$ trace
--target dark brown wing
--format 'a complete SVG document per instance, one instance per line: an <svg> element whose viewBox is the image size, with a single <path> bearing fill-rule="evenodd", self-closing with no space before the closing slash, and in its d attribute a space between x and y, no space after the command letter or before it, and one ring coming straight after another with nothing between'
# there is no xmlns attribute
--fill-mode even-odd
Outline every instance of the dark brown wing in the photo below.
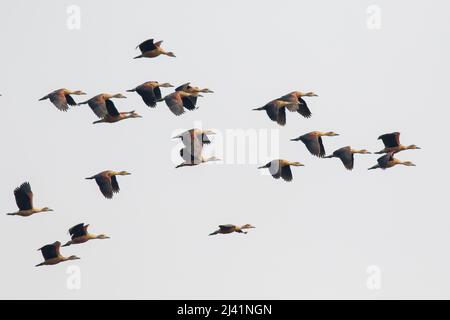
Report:
<svg viewBox="0 0 450 320"><path fill-rule="evenodd" d="M235 226L231 224L228 224L224 225L219 225L219 227L221 231L225 231L225 232L233 230L235 227Z"/></svg>
<svg viewBox="0 0 450 320"><path fill-rule="evenodd" d="M184 84L183 84L176 88L175 91L185 91L189 89L190 88L190 84L189 82Z"/></svg>
<svg viewBox="0 0 450 320"><path fill-rule="evenodd" d="M111 182L112 190L114 193L118 193L120 190L117 180L116 176L112 176L111 178Z"/></svg>
<svg viewBox="0 0 450 320"><path fill-rule="evenodd" d="M89 100L88 99L88 104L91 109L95 114L96 116L100 118L104 118L108 113L106 107L105 101L101 95L99 95L95 97Z"/></svg>
<svg viewBox="0 0 450 320"><path fill-rule="evenodd" d="M72 106L75 106L77 104L72 97L68 94L66 96L65 94L65 98L67 102L67 104L68 104Z"/></svg>
<svg viewBox="0 0 450 320"><path fill-rule="evenodd" d="M87 234L86 230L84 227L84 223L79 223L81 224L78 224L69 229L69 233L73 239L83 236Z"/></svg>
<svg viewBox="0 0 450 320"><path fill-rule="evenodd" d="M102 193L106 198L110 199L113 197L113 193L112 182L110 177L105 175L97 175L95 178L96 182L98 185Z"/></svg>
<svg viewBox="0 0 450 320"><path fill-rule="evenodd" d="M347 170L352 170L354 166L354 155L351 151L351 148L349 147L343 147L333 152L333 155L337 157L341 160Z"/></svg>
<svg viewBox="0 0 450 320"><path fill-rule="evenodd" d="M158 86L154 88L153 91L155 97L157 101L161 100L162 98L162 96L161 91L159 86Z"/></svg>
<svg viewBox="0 0 450 320"><path fill-rule="evenodd" d="M33 208L33 194L29 182L26 182L14 190L14 194L16 201L17 207L18 205L19 210L29 210Z"/></svg>
<svg viewBox="0 0 450 320"><path fill-rule="evenodd" d="M43 256L46 261L50 259L58 257L59 253L59 248L57 244L57 243L53 244L46 245L38 250L42 251L41 252Z"/></svg>
<svg viewBox="0 0 450 320"><path fill-rule="evenodd" d="M138 46L142 53L153 50L157 48L154 43L154 39L150 39L143 42L139 45Z"/></svg>
<svg viewBox="0 0 450 320"><path fill-rule="evenodd" d="M309 109L305 100L300 97L299 99L299 103L297 112L302 115L302 116L306 118L310 118L312 115L311 111Z"/></svg>
<svg viewBox="0 0 450 320"><path fill-rule="evenodd" d="M66 111L69 109L68 105L68 101L65 95L59 90L48 95L50 100L56 108L62 111Z"/></svg>
<svg viewBox="0 0 450 320"><path fill-rule="evenodd" d="M323 145L321 137L316 136L316 135L307 134L302 136L301 135L300 139L305 145L310 153L318 157L322 157L325 155L325 151Z"/></svg>
<svg viewBox="0 0 450 320"><path fill-rule="evenodd" d="M378 165L379 163L380 168L385 169L386 169L389 162L390 161L393 159L393 152L390 152L377 159Z"/></svg>
<svg viewBox="0 0 450 320"><path fill-rule="evenodd" d="M166 96L164 100L171 111L172 113L178 116L184 113L185 112L184 109L183 102L179 94L175 93L169 94L171 95Z"/></svg>
<svg viewBox="0 0 450 320"><path fill-rule="evenodd" d="M400 144L400 134L399 132L395 132L393 133L385 134L380 136L378 139L381 139L383 142L386 148L390 148L399 146Z"/></svg>
<svg viewBox="0 0 450 320"><path fill-rule="evenodd" d="M285 107L279 108L273 103L269 103L265 106L266 108L266 112L269 117L272 121L276 121L279 125L284 126L286 122Z"/></svg>
<svg viewBox="0 0 450 320"><path fill-rule="evenodd" d="M196 108L197 97L195 96L185 96L187 97L182 97L183 106L187 109L192 111L193 110Z"/></svg>
<svg viewBox="0 0 450 320"><path fill-rule="evenodd" d="M145 104L150 107L156 107L157 98L155 95L154 90L152 87L143 87L136 90L136 91L142 98ZM159 90L159 88L154 88L157 89Z"/></svg>
<svg viewBox="0 0 450 320"><path fill-rule="evenodd" d="M284 180L289 182L293 179L291 170L289 165L288 165L281 167L281 176Z"/></svg>
<svg viewBox="0 0 450 320"><path fill-rule="evenodd" d="M114 104L111 100L108 99L105 101L106 105L107 113L111 116L115 117L120 116L120 114Z"/></svg>

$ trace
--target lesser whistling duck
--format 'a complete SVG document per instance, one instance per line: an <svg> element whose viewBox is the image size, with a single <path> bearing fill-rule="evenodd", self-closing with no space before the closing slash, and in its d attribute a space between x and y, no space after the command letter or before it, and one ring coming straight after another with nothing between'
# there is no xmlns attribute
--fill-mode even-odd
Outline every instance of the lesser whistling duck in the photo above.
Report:
<svg viewBox="0 0 450 320"><path fill-rule="evenodd" d="M103 118L94 122L93 123L93 124L102 123L114 123L123 120L133 118L142 118L142 116L141 116L135 112L135 110L130 111L126 112L118 112L117 108L111 103L107 103L106 105L107 113Z"/></svg>
<svg viewBox="0 0 450 320"><path fill-rule="evenodd" d="M241 226L237 226L232 224L227 224L225 225L219 225L219 229L209 234L211 237L211 235L224 234L229 234L234 232L239 233L247 234L248 232L243 230L247 229L256 228L250 224L246 224Z"/></svg>
<svg viewBox="0 0 450 320"><path fill-rule="evenodd" d="M278 99L271 101L262 107L253 109L251 110L258 111L265 110L269 118L273 121L277 122L279 125L284 126L286 123L286 117L285 110L286 106L293 104L289 101L285 101Z"/></svg>
<svg viewBox="0 0 450 320"><path fill-rule="evenodd" d="M89 226L89 224L85 225L84 223L81 223L76 225L69 229L69 233L71 236L71 240L64 244L63 247L72 245L73 244L79 244L84 243L90 240L97 239L110 239L110 237L109 237L104 234L95 235L88 232L87 230Z"/></svg>
<svg viewBox="0 0 450 320"><path fill-rule="evenodd" d="M368 168L368 170L376 169L379 168L384 170L385 169L393 167L397 165L414 166L416 165L410 161L402 161L398 159L394 158L394 152L390 152L377 159L377 164L372 167Z"/></svg>
<svg viewBox="0 0 450 320"><path fill-rule="evenodd" d="M85 95L87 94L79 90L75 90L75 91L63 88L54 91L45 96L38 100L40 101L48 99L51 101L56 108L62 111L66 111L69 109L69 105L72 106L78 105L77 104L71 96L72 95Z"/></svg>
<svg viewBox="0 0 450 320"><path fill-rule="evenodd" d="M133 89L127 90L127 92L137 92L142 98L145 104L150 107L156 107L157 102L161 101L162 97L160 87L174 87L169 83L161 83L161 84L156 81L148 81L138 86Z"/></svg>
<svg viewBox="0 0 450 320"><path fill-rule="evenodd" d="M297 112L301 115L306 118L309 118L313 115L308 107L306 101L301 97L309 97L316 96L318 95L313 92L309 92L305 93L297 91L294 91L281 97L280 100L287 101L291 103L291 104L286 106L287 109L292 112Z"/></svg>
<svg viewBox="0 0 450 320"><path fill-rule="evenodd" d="M54 211L48 207L40 208L34 208L33 203L33 193L30 186L29 182L25 182L14 190L14 194L15 198L19 211L11 213L7 213L7 215L16 216L14 215L25 217L27 217L37 213Z"/></svg>
<svg viewBox="0 0 450 320"><path fill-rule="evenodd" d="M273 160L267 163L266 165L258 167L258 169L268 168L270 173L275 179L279 179L280 177L284 180L288 182L292 181L293 178L290 166L303 166L305 165L299 162L295 162L282 159L276 159L278 160Z"/></svg>
<svg viewBox="0 0 450 320"><path fill-rule="evenodd" d="M323 145L322 138L322 136L338 136L339 134L332 132L324 132L314 131L303 135L297 138L291 139L291 141L302 141L305 145L310 153L318 157L324 157L325 155L325 149Z"/></svg>
<svg viewBox="0 0 450 320"><path fill-rule="evenodd" d="M186 166L195 166L207 162L218 161L222 160L214 156L212 156L207 158L202 155L203 144L198 140L194 140L190 145L185 147L180 150L180 155L183 159L185 161L174 168L178 168Z"/></svg>
<svg viewBox="0 0 450 320"><path fill-rule="evenodd" d="M108 114L107 105L113 106L114 108L114 104L111 99L115 98L119 98L122 99L127 97L119 93L117 94L113 94L103 93L97 95L86 101L77 104L79 105L88 104L97 117L102 118L103 118Z"/></svg>
<svg viewBox="0 0 450 320"><path fill-rule="evenodd" d="M45 261L36 265L36 267L46 265L54 265L65 261L76 260L80 259L80 258L74 255L67 257L65 257L60 254L60 250L61 244L58 240L52 244L46 245L39 249L37 250L41 252Z"/></svg>
<svg viewBox="0 0 450 320"><path fill-rule="evenodd" d="M183 104L190 110L192 110L196 108L197 97L202 95L199 95L201 93L214 93L214 92L207 88L203 88L203 89L196 86L191 86L189 82L184 84L183 84L176 88L175 91L183 91L189 93L197 94L197 95L193 95L181 98L183 99Z"/></svg>
<svg viewBox="0 0 450 320"><path fill-rule="evenodd" d="M354 165L354 154L370 154L372 153L365 149L358 150L356 149L352 149L350 146L346 146L334 151L333 154L329 155L330 156L325 156L325 158L339 158L342 162L346 169L351 170L353 169Z"/></svg>
<svg viewBox="0 0 450 320"><path fill-rule="evenodd" d="M208 136L209 135L213 135L216 133L210 130L206 130L195 128L193 128L178 135L174 137L173 138L173 139L180 138L184 144L186 146L190 146L194 142L198 141L201 145L206 144L210 144L211 142Z"/></svg>
<svg viewBox="0 0 450 320"><path fill-rule="evenodd" d="M181 115L185 112L185 108L191 111L195 109L195 105L193 105L191 100L188 99L189 97L198 96L200 97L203 96L196 92L187 92L179 90L181 91L176 91L164 97L165 102L173 114L177 116Z"/></svg>
<svg viewBox="0 0 450 320"><path fill-rule="evenodd" d="M385 148L380 151L374 153L379 154L380 154L392 152L397 153L404 150L415 149L421 149L421 148L415 145L410 145L406 146L401 144L400 141L400 132L394 132L392 133L384 134L378 137L378 140L382 140L384 144Z"/></svg>
<svg viewBox="0 0 450 320"><path fill-rule="evenodd" d="M118 171L107 170L100 173L90 177L85 178L88 179L95 179L96 182L101 192L107 199L111 199L113 197L113 193L118 193L120 190L117 180L116 176L123 175L130 175L131 173L124 171Z"/></svg>
<svg viewBox="0 0 450 320"><path fill-rule="evenodd" d="M141 54L133 58L133 59L142 58L154 58L160 55L166 55L170 57L175 57L175 54L172 52L168 52L161 48L161 45L163 41L154 42L154 39L150 39L143 42L135 48L139 48L141 52Z"/></svg>

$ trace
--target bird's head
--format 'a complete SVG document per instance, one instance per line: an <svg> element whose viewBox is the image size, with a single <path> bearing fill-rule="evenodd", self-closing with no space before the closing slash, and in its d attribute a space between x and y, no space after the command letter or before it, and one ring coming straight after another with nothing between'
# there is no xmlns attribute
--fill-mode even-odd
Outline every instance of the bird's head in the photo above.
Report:
<svg viewBox="0 0 450 320"><path fill-rule="evenodd" d="M161 87L168 87L166 88L170 87L174 87L175 86L169 83L163 83L158 85Z"/></svg>
<svg viewBox="0 0 450 320"><path fill-rule="evenodd" d="M246 224L242 226L241 229L249 229L256 228L250 224Z"/></svg>
<svg viewBox="0 0 450 320"><path fill-rule="evenodd" d="M46 207L45 207L40 210L43 212L50 212L55 211L53 209Z"/></svg>
<svg viewBox="0 0 450 320"><path fill-rule="evenodd" d="M121 98L119 99L127 98L127 97L120 93L119 93L112 95L111 98Z"/></svg>
<svg viewBox="0 0 450 320"><path fill-rule="evenodd" d="M331 131L332 132L328 132L324 133L324 136L338 136L340 135L336 133Z"/></svg>
<svg viewBox="0 0 450 320"><path fill-rule="evenodd" d="M417 166L415 164L410 161L405 161L401 163L404 165L407 166Z"/></svg>
<svg viewBox="0 0 450 320"><path fill-rule="evenodd" d="M410 145L406 148L411 149L422 149L416 145L412 144L414 145Z"/></svg>
<svg viewBox="0 0 450 320"><path fill-rule="evenodd" d="M67 260L78 260L82 258L80 258L75 255L72 255L68 257Z"/></svg>
<svg viewBox="0 0 450 320"><path fill-rule="evenodd" d="M77 91L74 91L70 94L79 95L86 95L86 93L80 90L75 90Z"/></svg>
<svg viewBox="0 0 450 320"><path fill-rule="evenodd" d="M132 174L126 171L121 171L116 174L118 175L130 175Z"/></svg>
<svg viewBox="0 0 450 320"><path fill-rule="evenodd" d="M104 234L101 234L96 237L98 239L110 239L110 237Z"/></svg>

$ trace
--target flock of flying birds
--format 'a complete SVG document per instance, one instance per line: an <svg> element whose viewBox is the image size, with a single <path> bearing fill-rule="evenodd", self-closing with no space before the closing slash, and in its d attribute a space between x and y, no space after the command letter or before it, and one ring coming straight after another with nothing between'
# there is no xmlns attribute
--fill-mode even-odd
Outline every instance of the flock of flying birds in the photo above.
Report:
<svg viewBox="0 0 450 320"><path fill-rule="evenodd" d="M84 102L76 103L72 95L86 95L82 90L70 90L63 88L54 91L38 100L49 100L56 108L62 111L67 111L71 106L87 104L99 119L92 123L112 123L131 118L142 118L134 111L119 112L112 99L122 99L127 97L119 93L115 94L101 93ZM163 97L160 88L170 88L174 86L169 83L160 83L156 81L149 81L127 91L139 94L146 105L152 108L156 107L157 103L164 101L171 112L177 116L182 115L187 110L191 111L197 109L197 98L202 97L201 93L214 93L206 87L202 89L187 83L177 87L175 91ZM291 112L296 112L307 119L313 115L303 97L315 97L315 93L294 91L271 101L262 107L252 110L265 110L269 118L283 127L286 123L286 109ZM326 156L322 137L339 136L334 132L313 131L300 136L291 141L301 141L312 155L321 158L339 158L346 169L352 170L354 166L354 154L371 154L366 150L353 149L349 146L343 147ZM184 147L179 151L183 162L175 167L194 166L205 162L221 160L213 156L208 158L203 157L202 153L204 145L211 143L210 135L214 135L213 131L194 128L174 137L182 140ZM401 145L399 132L394 132L381 135L378 139L383 141L384 148L375 154L383 154L370 169L386 169L398 165L415 166L412 162L399 160L393 156L404 150L421 148L415 145ZM33 193L29 183L25 182L14 190L15 199L19 210L6 215L28 217L37 213L54 211L47 207L35 208L33 204ZM85 179L94 180L105 198L112 199L114 194L120 191L117 176L131 175L126 171L107 170ZM288 181L293 179L290 166L305 166L300 162L281 159L275 159L257 169L268 169L273 178ZM74 255L66 257L60 254L61 242L57 241L39 248L45 260L35 266L54 265L65 261L80 259ZM89 224L79 223L68 230L71 238L63 247L77 244L81 244L94 239L110 239L104 234L92 234L88 232ZM155 42L151 39L141 43L138 47L142 53L134 58L155 58L161 55L175 57L174 52L168 52L161 47L162 41ZM225 224L211 234L247 233L247 229L256 228L250 224L240 225Z"/></svg>

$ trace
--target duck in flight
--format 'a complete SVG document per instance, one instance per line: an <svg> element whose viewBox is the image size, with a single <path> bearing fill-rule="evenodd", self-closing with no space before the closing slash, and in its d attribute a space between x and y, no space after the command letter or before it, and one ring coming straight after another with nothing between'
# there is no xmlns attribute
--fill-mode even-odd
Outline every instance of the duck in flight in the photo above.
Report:
<svg viewBox="0 0 450 320"><path fill-rule="evenodd" d="M35 208L33 205L33 193L30 186L29 182L25 182L14 190L14 194L15 198L19 211L11 213L7 213L6 215L27 217L37 213L45 212L49 212L54 211L48 207L40 208Z"/></svg>
<svg viewBox="0 0 450 320"><path fill-rule="evenodd" d="M112 199L114 193L118 193L120 190L118 182L116 176L122 175L122 176L126 175L130 175L131 173L124 171L118 171L107 170L100 173L90 177L85 178L89 180L94 178L100 190L104 197L108 199Z"/></svg>
<svg viewBox="0 0 450 320"><path fill-rule="evenodd" d="M255 228L255 227L250 224L247 224L240 226L235 225L231 224L227 224L225 225L219 225L219 229L209 234L211 237L211 235L224 234L229 234L234 232L239 233L247 234L248 232L244 230Z"/></svg>
<svg viewBox="0 0 450 320"><path fill-rule="evenodd" d="M74 106L78 104L75 101L71 96L72 95L85 95L87 94L80 90L71 90L63 88L54 91L45 96L40 99L39 98L39 102L44 100L49 99L52 104L59 110L64 112L68 110L70 106Z"/></svg>
<svg viewBox="0 0 450 320"><path fill-rule="evenodd" d="M61 244L58 240L52 244L50 244L46 245L39 249L37 250L42 252L42 254L44 258L44 262L37 264L36 267L46 265L55 265L62 262L81 259L80 258L74 255L67 257L65 257L60 254L60 250Z"/></svg>
<svg viewBox="0 0 450 320"><path fill-rule="evenodd" d="M293 177L292 175L291 166L303 166L305 165L299 162L295 162L282 159L276 159L278 160L273 160L269 162L265 165L257 168L260 169L268 168L270 173L275 179L279 179L280 177L284 180L288 182L292 181Z"/></svg>
<svg viewBox="0 0 450 320"><path fill-rule="evenodd" d="M87 230L89 226L89 224L85 225L84 223L81 223L76 225L69 229L69 233L72 239L62 246L64 247L69 246L73 244L79 244L84 243L90 240L97 239L109 239L111 238L103 234L101 234L97 235L89 233Z"/></svg>
<svg viewBox="0 0 450 320"><path fill-rule="evenodd" d="M413 144L408 146L400 144L400 132L394 132L392 133L384 134L378 137L378 140L382 140L385 147L380 151L374 153L379 154L388 153L392 152L397 153L401 151L413 149L421 149L421 148Z"/></svg>
<svg viewBox="0 0 450 320"><path fill-rule="evenodd" d="M338 136L339 134L332 132L327 132L313 131L296 138L290 140L293 141L302 141L305 145L309 152L313 155L319 157L324 157L326 153L325 154L325 150L322 139L323 136Z"/></svg>
<svg viewBox="0 0 450 320"><path fill-rule="evenodd" d="M141 54L133 58L133 59L142 58L154 58L159 56L160 55L165 55L171 57L176 57L174 53L172 52L168 52L162 48L161 49L161 45L163 41L154 42L154 39L150 39L143 42L135 48L139 48L141 52Z"/></svg>

